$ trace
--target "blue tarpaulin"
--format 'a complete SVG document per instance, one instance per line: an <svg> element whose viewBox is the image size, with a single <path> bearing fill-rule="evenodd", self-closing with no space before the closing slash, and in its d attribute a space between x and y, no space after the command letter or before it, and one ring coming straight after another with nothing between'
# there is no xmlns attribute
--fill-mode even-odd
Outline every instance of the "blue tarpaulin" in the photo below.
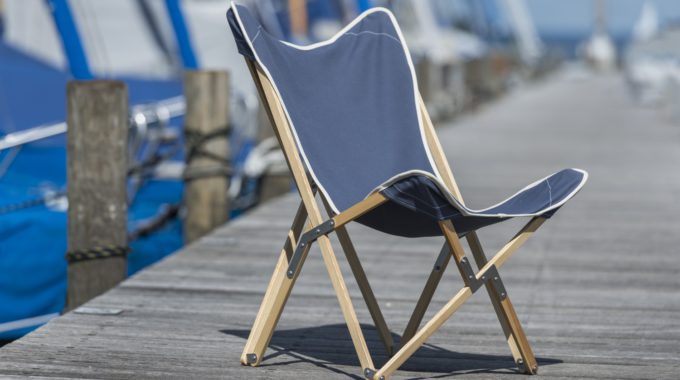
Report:
<svg viewBox="0 0 680 380"><path fill-rule="evenodd" d="M66 156L64 135L22 146L4 174L0 173L0 339L12 339L23 335L63 309L65 300L66 280L66 212L63 197L42 203L36 201L66 189ZM65 88L69 74L37 61L6 45L0 43L0 136L25 129L65 120ZM164 205L179 204L182 194L182 182L169 180L150 180L138 191L129 213L129 229L133 229L141 222L156 215ZM133 273L181 247L183 243L180 223L176 219L149 236L141 238L131 243L132 252L129 257L129 274ZM147 80L132 78L123 79L128 85L131 104L147 103L181 95L181 82L174 80ZM0 163L10 153L0 151Z"/></svg>

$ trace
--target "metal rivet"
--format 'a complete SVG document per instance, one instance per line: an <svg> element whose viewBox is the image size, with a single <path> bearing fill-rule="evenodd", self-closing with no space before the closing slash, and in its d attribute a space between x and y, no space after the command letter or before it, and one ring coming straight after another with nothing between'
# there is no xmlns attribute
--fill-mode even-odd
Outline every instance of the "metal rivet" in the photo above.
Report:
<svg viewBox="0 0 680 380"><path fill-rule="evenodd" d="M474 277L471 275L468 276L470 280L471 279Z"/></svg>
<svg viewBox="0 0 680 380"><path fill-rule="evenodd" d="M253 364L257 362L257 355L253 353L251 353L246 355L247 361L249 364Z"/></svg>
<svg viewBox="0 0 680 380"><path fill-rule="evenodd" d="M480 278L484 281L487 279L485 278L487 277L483 276Z"/></svg>
<svg viewBox="0 0 680 380"><path fill-rule="evenodd" d="M496 275L494 278L494 281L498 281L499 279L498 275L497 277Z"/></svg>

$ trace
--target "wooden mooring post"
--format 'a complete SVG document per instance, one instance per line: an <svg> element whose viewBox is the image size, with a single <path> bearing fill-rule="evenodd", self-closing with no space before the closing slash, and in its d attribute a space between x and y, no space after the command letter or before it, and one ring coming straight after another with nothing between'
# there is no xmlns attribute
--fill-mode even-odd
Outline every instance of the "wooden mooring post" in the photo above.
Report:
<svg viewBox="0 0 680 380"><path fill-rule="evenodd" d="M126 251L127 247L127 144L129 123L128 114L128 99L126 85L120 81L97 80L93 81L71 81L67 87L67 122L68 128L67 143L68 223L68 281L66 310L71 310L116 285L126 277L127 267Z"/></svg>
<svg viewBox="0 0 680 380"><path fill-rule="evenodd" d="M230 204L228 195L229 175L229 148L227 136L229 125L229 80L228 73L223 71L187 71L184 77L184 90L186 102L185 127L187 163L185 174L185 197L186 213L184 225L185 242L189 243L201 237L228 220Z"/></svg>

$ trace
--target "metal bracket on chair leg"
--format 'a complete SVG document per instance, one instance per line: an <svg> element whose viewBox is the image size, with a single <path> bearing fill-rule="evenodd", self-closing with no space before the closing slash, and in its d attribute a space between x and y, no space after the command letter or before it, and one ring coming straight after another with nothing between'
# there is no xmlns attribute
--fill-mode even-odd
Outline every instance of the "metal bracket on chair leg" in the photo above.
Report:
<svg viewBox="0 0 680 380"><path fill-rule="evenodd" d="M331 232L335 229L335 220L330 219L304 233L300 238L293 254L290 260L287 272L287 278L292 279L297 271L300 263L305 246L309 245L320 237Z"/></svg>
<svg viewBox="0 0 680 380"><path fill-rule="evenodd" d="M367 379L373 380L374 376L375 376L376 372L375 370L369 368L365 368L364 371L364 377ZM380 380L384 380L384 376L382 376L381 375Z"/></svg>
<svg viewBox="0 0 680 380"><path fill-rule="evenodd" d="M493 288L501 300L504 300L507 296L507 292L500 277L500 275L495 265L490 266L482 275L479 279L478 279L473 270L468 259L464 256L460 261L461 269L463 273L465 284L471 289L473 293L482 286L485 282L489 281L493 284Z"/></svg>
<svg viewBox="0 0 680 380"><path fill-rule="evenodd" d="M444 266L445 261L449 256L451 254L450 251L447 247L443 247L435 262L433 270L437 271L441 271Z"/></svg>

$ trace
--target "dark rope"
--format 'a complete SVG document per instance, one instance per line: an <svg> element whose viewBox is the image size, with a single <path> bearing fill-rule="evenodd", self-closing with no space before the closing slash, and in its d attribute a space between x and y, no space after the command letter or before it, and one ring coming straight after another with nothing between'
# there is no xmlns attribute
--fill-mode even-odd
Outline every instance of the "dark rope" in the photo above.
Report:
<svg viewBox="0 0 680 380"><path fill-rule="evenodd" d="M193 168L185 171L182 177L185 182L189 182L198 179L214 177L225 177L229 178L232 174L231 168L224 166L219 167L197 169Z"/></svg>
<svg viewBox="0 0 680 380"><path fill-rule="evenodd" d="M167 158L162 155L155 152L152 156L147 159L132 166L128 170L128 176L131 176L144 173L145 171L154 167Z"/></svg>
<svg viewBox="0 0 680 380"><path fill-rule="evenodd" d="M186 147L186 156L187 168L183 176L183 181L188 182L197 179L213 177L231 177L233 173L230 163L229 157L224 157L205 150L205 144L214 139L219 138L225 138L229 135L231 130L230 126L223 127L207 133L194 130L185 126L184 132ZM199 157L208 159L216 163L215 167L205 168L201 168L189 167L192 160Z"/></svg>
<svg viewBox="0 0 680 380"><path fill-rule="evenodd" d="M67 262L71 263L105 258L118 257L126 257L130 251L130 247L116 246L102 246L100 247L96 247L84 250L76 250L67 252L65 257Z"/></svg>
<svg viewBox="0 0 680 380"><path fill-rule="evenodd" d="M65 195L67 193L64 191L60 191L53 194L39 198L31 199L17 203L4 205L0 205L0 214L4 214L22 210L35 207L41 206L50 201L58 198Z"/></svg>
<svg viewBox="0 0 680 380"><path fill-rule="evenodd" d="M128 241L134 241L140 238L148 236L161 229L174 219L179 215L180 205L173 205L166 207L156 216L151 220L142 224L128 235Z"/></svg>
<svg viewBox="0 0 680 380"><path fill-rule="evenodd" d="M223 137L225 138L229 136L231 130L231 126L226 126L207 133L201 132L185 127L184 132L187 150L186 159L188 163L194 158L200 157L207 158L222 164L229 164L229 157L223 157L205 150L204 145L208 142L214 139Z"/></svg>
<svg viewBox="0 0 680 380"><path fill-rule="evenodd" d="M144 174L147 170L155 167L162 162L167 160L171 158L177 154L181 150L181 145L177 144L177 145L163 153L156 152L148 158L128 168L128 176L132 176L140 174Z"/></svg>

